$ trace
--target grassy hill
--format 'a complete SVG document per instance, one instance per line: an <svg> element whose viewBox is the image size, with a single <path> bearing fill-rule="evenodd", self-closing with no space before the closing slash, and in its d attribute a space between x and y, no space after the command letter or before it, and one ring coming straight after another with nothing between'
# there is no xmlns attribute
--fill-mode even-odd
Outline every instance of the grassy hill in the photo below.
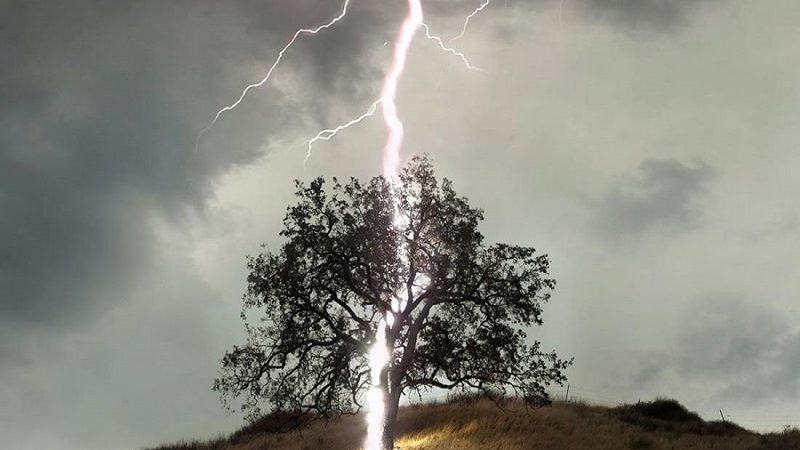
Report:
<svg viewBox="0 0 800 450"><path fill-rule="evenodd" d="M744 429L732 423L719 421L706 422L673 400L660 400L610 408L574 403L556 403L548 407L528 409L517 401L507 401L501 409L487 400L462 400L448 403L411 406L402 409L398 421L398 438L396 444L402 450L443 450L586 449L723 449L727 450L750 449L776 450L800 449L800 430L794 429L780 433L758 434ZM152 450L258 450L269 449L292 450L358 450L364 439L365 429L362 416L346 416L327 423L314 422L297 431L286 433L275 432L286 424L285 415L271 414L227 437L208 442L187 442L163 446Z"/></svg>

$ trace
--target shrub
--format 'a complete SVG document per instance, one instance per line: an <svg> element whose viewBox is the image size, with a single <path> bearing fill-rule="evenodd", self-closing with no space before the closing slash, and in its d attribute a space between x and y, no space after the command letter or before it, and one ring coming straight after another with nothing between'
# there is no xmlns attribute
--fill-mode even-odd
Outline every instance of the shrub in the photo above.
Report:
<svg viewBox="0 0 800 450"><path fill-rule="evenodd" d="M695 413L690 411L674 399L666 399L660 398L653 401L645 402L640 402L636 404L627 405L623 405L617 408L621 412L623 416L630 415L672 422L702 422L702 419Z"/></svg>
<svg viewBox="0 0 800 450"><path fill-rule="evenodd" d="M689 410L675 400L659 398L653 401L622 405L612 410L624 421L639 426L647 431L666 431L704 435L727 436L736 435L749 432L736 424L728 421L716 421L706 422L697 414Z"/></svg>

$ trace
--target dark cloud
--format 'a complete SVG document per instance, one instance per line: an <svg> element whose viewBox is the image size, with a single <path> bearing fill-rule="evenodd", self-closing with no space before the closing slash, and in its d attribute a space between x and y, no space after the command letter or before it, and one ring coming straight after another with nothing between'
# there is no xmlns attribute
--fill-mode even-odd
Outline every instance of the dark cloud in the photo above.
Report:
<svg viewBox="0 0 800 450"><path fill-rule="evenodd" d="M615 188L604 197L596 206L595 226L600 235L609 240L615 240L639 237L655 229L670 231L691 229L696 224L699 214L693 203L697 196L705 192L708 180L712 177L713 171L708 165L699 162L691 167L674 160L660 159L648 159L640 165L640 177Z"/></svg>
<svg viewBox="0 0 800 450"><path fill-rule="evenodd" d="M695 8L709 0L493 0L488 11L492 9L511 8L532 8L539 10L562 8L566 11L578 11L590 19L603 20L629 29L652 30L664 30L684 23ZM466 14L483 2L482 1L466 2L462 0L433 0L425 3L426 12L433 15L448 16L455 14Z"/></svg>
<svg viewBox="0 0 800 450"><path fill-rule="evenodd" d="M288 59L293 61L294 76L306 77L302 80L316 86L317 102L347 99L364 100L374 97L382 79L382 69L365 55L382 48L383 44L391 39L405 11L402 2L351 1L345 18L332 27L325 30L316 38L306 37L297 41ZM298 28L313 28L327 22L342 11L343 2L318 0L304 0L288 2L277 2L265 8L264 2L249 0L238 4L243 16L248 18L244 29L269 30L271 41L263 43L262 54L271 54L283 47Z"/></svg>
<svg viewBox="0 0 800 450"><path fill-rule="evenodd" d="M124 290L126 281L148 251L147 217L152 208L174 209L203 196L203 181L212 168L193 164L199 184L188 183L190 161L185 150L191 128L190 117L175 104L169 81L186 78L187 74L166 61L169 56L161 51L151 26L137 31L140 20L99 5L78 2L69 6L62 4L15 3L3 16L6 51L2 52L4 113L0 128L0 190L4 198L0 220L0 290L5 293L0 306L4 320L19 319L34 322L56 322L84 313L92 302L111 302L115 293L107 291L101 300L94 291L108 285Z"/></svg>
<svg viewBox="0 0 800 450"><path fill-rule="evenodd" d="M235 99L244 82L235 70L252 61L265 68L296 28L322 23L339 11L331 2L309 0L298 2L139 2L125 5L91 1L6 3L1 17L0 96L4 113L0 119L0 288L0 318L55 324L88 314L95 308L115 303L153 252L148 222L156 215L179 221L187 209L202 209L213 178L233 165L252 161L263 142L305 124L298 118L301 107L274 86L255 93L243 105L235 121L226 116L208 136L198 154L191 153L194 136L219 107ZM302 79L303 95L323 99L301 110L324 118L325 102L336 96L371 95L358 93L361 80L371 76L369 62L359 62L364 45L382 44L380 32L373 43L361 33L375 31L381 23L377 7L355 2L349 20L319 39L303 43L288 59L284 71Z"/></svg>
<svg viewBox="0 0 800 450"><path fill-rule="evenodd" d="M705 1L691 0L575 0L577 4L584 8L587 14L594 17L601 18L622 25L639 29L662 29L683 23L690 12ZM568 3L573 0L563 0Z"/></svg>

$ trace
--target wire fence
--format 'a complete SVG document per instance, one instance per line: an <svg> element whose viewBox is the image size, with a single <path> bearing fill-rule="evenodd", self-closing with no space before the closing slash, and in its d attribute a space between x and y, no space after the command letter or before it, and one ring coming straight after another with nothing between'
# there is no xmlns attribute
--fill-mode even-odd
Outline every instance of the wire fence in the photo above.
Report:
<svg viewBox="0 0 800 450"><path fill-rule="evenodd" d="M720 410L719 416L704 416L704 420L723 420L732 422L746 429L760 433L779 432L792 428L800 428L800 411L796 414L777 415L744 413L737 411ZM652 400L650 399L616 399L609 395L571 385L561 388L549 389L545 390L551 400L556 401L581 403L612 408L624 404L631 404L643 400ZM408 400L408 404L414 404L446 401L457 393L445 391L437 391L424 394L421 398L413 397Z"/></svg>

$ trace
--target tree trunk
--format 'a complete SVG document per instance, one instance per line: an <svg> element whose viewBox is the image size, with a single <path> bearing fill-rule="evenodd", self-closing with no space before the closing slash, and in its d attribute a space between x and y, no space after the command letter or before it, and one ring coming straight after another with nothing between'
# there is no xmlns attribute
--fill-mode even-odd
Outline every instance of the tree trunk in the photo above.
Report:
<svg viewBox="0 0 800 450"><path fill-rule="evenodd" d="M382 446L382 450L393 450L394 448L395 429L399 406L399 396L394 391L385 396L385 420L381 438Z"/></svg>

